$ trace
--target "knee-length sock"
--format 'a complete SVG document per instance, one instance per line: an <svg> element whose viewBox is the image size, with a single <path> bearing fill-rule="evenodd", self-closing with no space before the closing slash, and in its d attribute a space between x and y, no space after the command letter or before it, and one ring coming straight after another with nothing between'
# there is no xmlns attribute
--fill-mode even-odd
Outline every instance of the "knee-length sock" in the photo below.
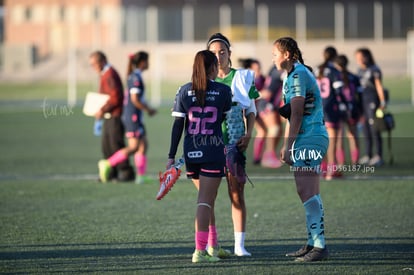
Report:
<svg viewBox="0 0 414 275"><path fill-rule="evenodd" d="M315 247L321 248L325 248L324 224L324 214L322 201L319 194L312 197L305 202L304 205L306 216L306 222L308 234L310 234L310 239L308 235L308 244L309 244Z"/></svg>

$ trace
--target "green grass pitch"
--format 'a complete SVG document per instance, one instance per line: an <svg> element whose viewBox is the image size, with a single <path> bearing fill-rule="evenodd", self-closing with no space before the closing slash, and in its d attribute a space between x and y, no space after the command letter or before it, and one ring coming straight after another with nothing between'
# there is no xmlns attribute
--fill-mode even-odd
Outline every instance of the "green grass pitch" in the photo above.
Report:
<svg viewBox="0 0 414 275"><path fill-rule="evenodd" d="M218 263L206 264L192 264L191 257L194 247L194 217L196 205L196 191L190 181L182 178L162 201L154 200L159 187L155 178L165 165L169 143L171 122L169 106L163 104L156 117L146 117L150 145L148 173L154 177L154 184L97 184L97 162L100 158L100 139L92 135L93 119L83 116L80 106L73 109L67 106L60 96L53 96L55 85L38 84L29 102L16 97L16 91L29 89L18 85L0 85L0 233L0 274L7 274L272 274L412 274L414 270L414 128L412 122L414 108L407 104L409 97L407 81L389 80L389 89L396 92L390 109L394 112L397 126L393 133L392 149L396 163L373 170L346 172L344 180L321 181L321 192L324 203L327 245L331 252L329 260L321 263L301 264L286 258L284 254L304 244L305 238L304 210L297 196L291 172L287 166L276 170L257 167L248 162L248 173L255 186L247 184L245 190L248 209L246 247L254 256L247 258L232 257ZM216 214L220 244L226 248L233 249L233 231L226 183L222 181L216 205ZM384 134L385 160L389 156ZM175 91L175 86L165 98L170 100ZM251 161L251 147L247 159Z"/></svg>

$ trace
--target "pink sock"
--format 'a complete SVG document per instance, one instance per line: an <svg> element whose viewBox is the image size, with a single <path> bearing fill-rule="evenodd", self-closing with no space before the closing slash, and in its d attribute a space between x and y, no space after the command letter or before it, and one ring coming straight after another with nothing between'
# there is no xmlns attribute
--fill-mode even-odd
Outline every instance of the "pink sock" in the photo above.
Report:
<svg viewBox="0 0 414 275"><path fill-rule="evenodd" d="M360 150L356 149L352 151L351 152L351 158L352 164L354 164L358 162L359 156L359 151Z"/></svg>
<svg viewBox="0 0 414 275"><path fill-rule="evenodd" d="M344 149L340 148L339 147L336 151L336 155L337 163L343 165L345 162L345 154Z"/></svg>
<svg viewBox="0 0 414 275"><path fill-rule="evenodd" d="M255 137L254 141L253 154L253 159L256 160L260 160L264 145L265 141L265 138L261 137Z"/></svg>
<svg viewBox="0 0 414 275"><path fill-rule="evenodd" d="M109 164L110 162L111 167L114 167L120 163L126 160L127 160L128 156L122 151L122 149L116 152L110 157L108 158Z"/></svg>
<svg viewBox="0 0 414 275"><path fill-rule="evenodd" d="M216 247L218 244L217 238L218 239L217 235L218 235L216 230L216 226L214 225L210 225L209 228L208 242L208 246L212 247Z"/></svg>
<svg viewBox="0 0 414 275"><path fill-rule="evenodd" d="M334 168L336 168L334 163L327 163L327 173L332 175L336 169Z"/></svg>
<svg viewBox="0 0 414 275"><path fill-rule="evenodd" d="M321 170L324 172L328 171L327 170L327 162L326 161L322 161L321 164Z"/></svg>
<svg viewBox="0 0 414 275"><path fill-rule="evenodd" d="M143 175L146 173L147 163L147 158L145 155L136 153L134 156L136 169L138 175Z"/></svg>
<svg viewBox="0 0 414 275"><path fill-rule="evenodd" d="M205 250L208 240L209 232L199 231L195 233L195 238L196 250Z"/></svg>

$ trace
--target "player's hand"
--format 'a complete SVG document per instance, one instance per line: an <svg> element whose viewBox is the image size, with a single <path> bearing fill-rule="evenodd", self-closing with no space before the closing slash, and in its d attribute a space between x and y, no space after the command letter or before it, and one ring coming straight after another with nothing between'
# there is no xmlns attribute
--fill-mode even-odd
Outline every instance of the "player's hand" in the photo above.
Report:
<svg viewBox="0 0 414 275"><path fill-rule="evenodd" d="M155 109L149 108L148 112L149 116L152 116L156 114L157 112L157 110Z"/></svg>
<svg viewBox="0 0 414 275"><path fill-rule="evenodd" d="M103 118L103 114L104 114L102 110L100 110L95 114L95 118L98 120Z"/></svg>
<svg viewBox="0 0 414 275"><path fill-rule="evenodd" d="M379 106L379 109L384 110L386 109L387 105L386 101L382 101Z"/></svg>
<svg viewBox="0 0 414 275"><path fill-rule="evenodd" d="M170 167L173 166L174 162L175 164L175 159L173 159L169 158L166 165L166 169L172 168Z"/></svg>
<svg viewBox="0 0 414 275"><path fill-rule="evenodd" d="M289 165L292 165L293 163L290 157L290 153L289 149L285 146L284 145L281 149L280 154L280 158L281 162L285 163Z"/></svg>
<svg viewBox="0 0 414 275"><path fill-rule="evenodd" d="M242 152L246 151L247 148L249 144L251 137L246 135L244 136L243 136L238 140L237 144L236 144L239 151Z"/></svg>

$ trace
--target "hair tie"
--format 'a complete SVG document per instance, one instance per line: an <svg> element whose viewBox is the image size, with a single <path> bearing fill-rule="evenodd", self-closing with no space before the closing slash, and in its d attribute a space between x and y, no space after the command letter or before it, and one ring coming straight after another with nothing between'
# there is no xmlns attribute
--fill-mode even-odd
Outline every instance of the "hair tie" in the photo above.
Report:
<svg viewBox="0 0 414 275"><path fill-rule="evenodd" d="M129 59L133 59L135 55L134 53L131 53L128 55Z"/></svg>

